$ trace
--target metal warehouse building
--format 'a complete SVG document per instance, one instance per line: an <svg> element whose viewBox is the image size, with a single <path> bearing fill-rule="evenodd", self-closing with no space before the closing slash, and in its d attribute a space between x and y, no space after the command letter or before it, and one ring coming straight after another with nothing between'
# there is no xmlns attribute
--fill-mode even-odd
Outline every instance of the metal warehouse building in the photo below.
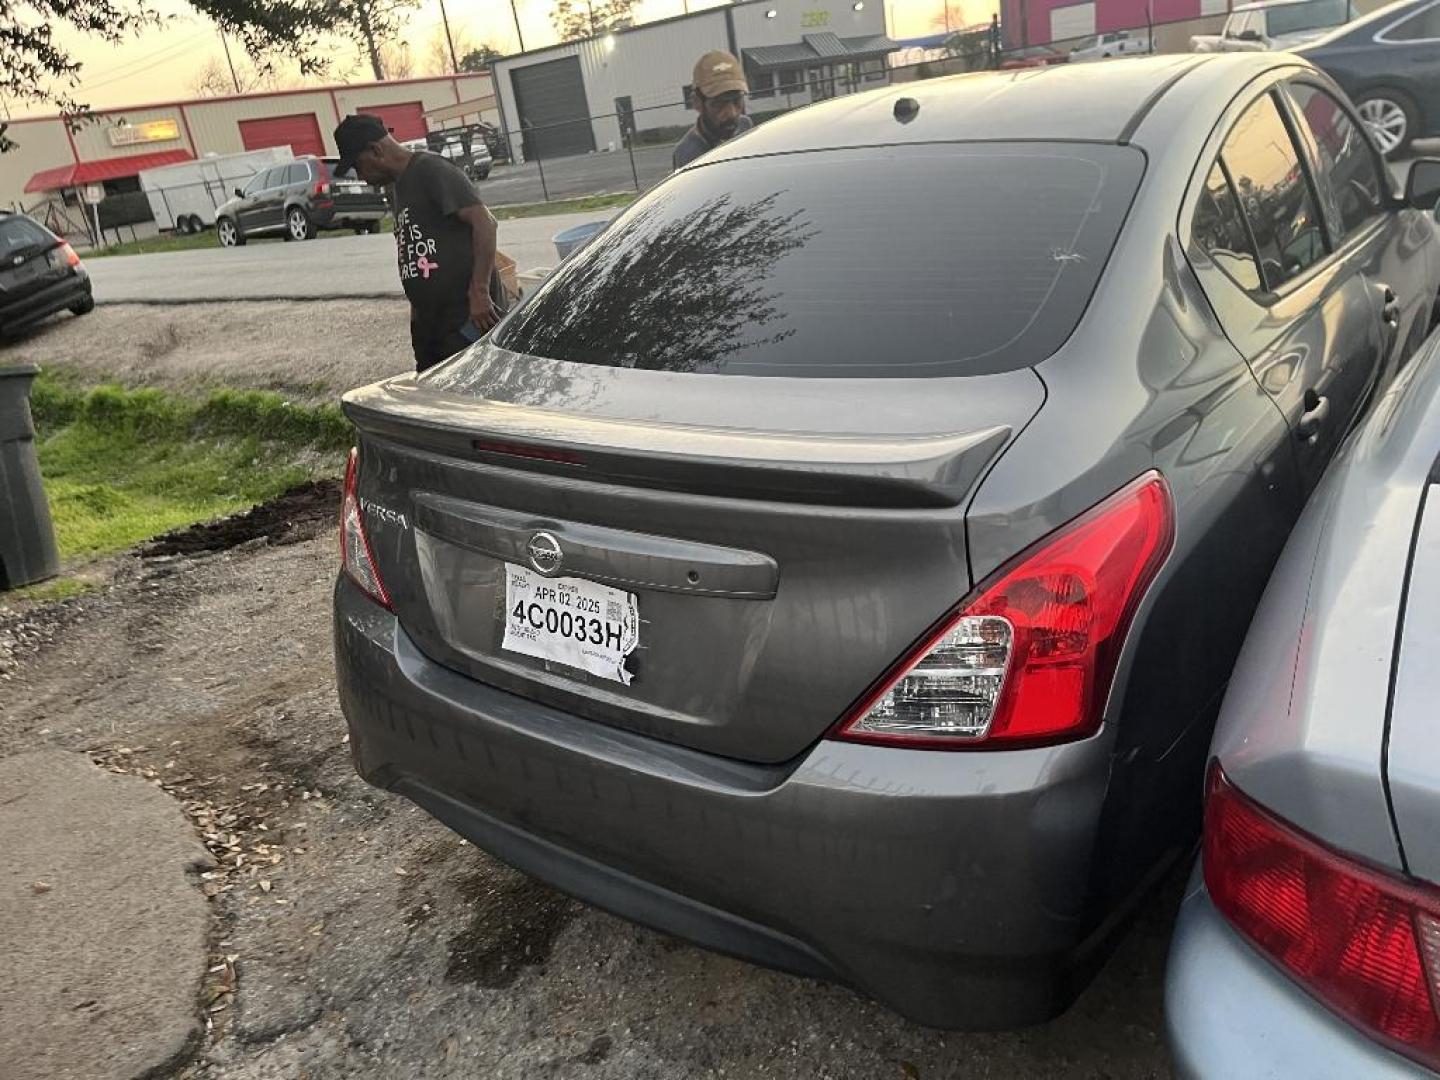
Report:
<svg viewBox="0 0 1440 1080"><path fill-rule="evenodd" d="M742 58L752 92L751 111L787 108L886 82L886 57L898 47L886 35L884 4L879 0L740 0L734 4L649 23L580 41L505 57L492 64L502 123L513 149L542 159L621 147L629 134L684 127L695 120L685 106L695 61L705 52L723 48Z"/></svg>
<svg viewBox="0 0 1440 1080"><path fill-rule="evenodd" d="M107 194L124 194L138 189L135 179L141 169L200 157L289 145L295 154L334 154L332 130L342 116L360 111L380 115L400 139L419 138L460 118L497 120L488 73L460 75L206 98L98 111L73 132L59 115L10 120L7 134L18 146L0 158L0 205L27 209L60 193L89 184L104 184Z"/></svg>

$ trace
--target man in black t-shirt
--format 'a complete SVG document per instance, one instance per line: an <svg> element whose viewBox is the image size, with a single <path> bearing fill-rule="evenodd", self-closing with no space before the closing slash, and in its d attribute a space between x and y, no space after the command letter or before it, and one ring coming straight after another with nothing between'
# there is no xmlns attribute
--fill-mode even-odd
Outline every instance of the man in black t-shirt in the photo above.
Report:
<svg viewBox="0 0 1440 1080"><path fill-rule="evenodd" d="M376 186L390 185L400 278L411 307L411 334L417 370L421 372L459 351L492 328L504 312L505 294L495 264L497 230L495 220L476 193L473 185L459 168L435 154L411 151L398 144L378 117L362 114L345 118L334 132L341 159L335 171L340 176L353 170L366 182Z"/></svg>
<svg viewBox="0 0 1440 1080"><path fill-rule="evenodd" d="M677 144L672 153L672 168L680 169L716 146L751 129L754 124L746 114L748 88L741 64L731 53L713 50L703 55L695 65L690 102L699 114L696 123Z"/></svg>

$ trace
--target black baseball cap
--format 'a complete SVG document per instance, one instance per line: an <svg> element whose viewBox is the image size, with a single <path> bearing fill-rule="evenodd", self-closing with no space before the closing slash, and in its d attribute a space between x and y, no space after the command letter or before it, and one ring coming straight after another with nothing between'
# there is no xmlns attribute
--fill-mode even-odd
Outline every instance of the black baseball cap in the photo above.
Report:
<svg viewBox="0 0 1440 1080"><path fill-rule="evenodd" d="M366 148L384 139L390 132L380 117L368 114L355 114L345 118L335 129L334 138L339 154L339 161L334 170L338 174L343 175L353 171L356 159Z"/></svg>

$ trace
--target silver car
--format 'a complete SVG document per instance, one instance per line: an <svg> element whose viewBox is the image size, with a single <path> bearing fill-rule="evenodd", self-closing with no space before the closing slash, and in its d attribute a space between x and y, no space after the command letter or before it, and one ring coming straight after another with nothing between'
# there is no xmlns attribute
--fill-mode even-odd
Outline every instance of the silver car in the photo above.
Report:
<svg viewBox="0 0 1440 1080"><path fill-rule="evenodd" d="M1183 857L1199 828L1201 778L1221 693L1274 560L1327 461L1431 328L1440 291L1440 250L1431 216L1402 200L1344 97L1324 75L1289 56L1142 57L1121 64L967 76L879 90L790 113L716 149L650 191L571 257L485 340L433 369L346 395L360 437L344 500L344 569L334 595L339 690L358 770L522 869L627 917L766 964L845 981L929 1025L979 1028L1039 1021L1064 1008L1101 961L1150 885Z"/></svg>
<svg viewBox="0 0 1440 1080"><path fill-rule="evenodd" d="M1228 1079L1242 1077L1379 1078L1428 1075L1440 1066L1440 595L1440 338L1437 334L1391 388L1333 466L1303 516L1277 567L1235 672L1212 747L1202 860L1181 910L1169 964L1166 1009L1176 1065L1184 1076Z"/></svg>

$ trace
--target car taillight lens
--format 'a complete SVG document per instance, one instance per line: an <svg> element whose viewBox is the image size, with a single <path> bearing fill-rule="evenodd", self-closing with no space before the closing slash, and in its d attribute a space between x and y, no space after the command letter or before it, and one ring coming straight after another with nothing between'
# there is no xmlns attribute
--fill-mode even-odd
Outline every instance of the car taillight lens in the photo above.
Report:
<svg viewBox="0 0 1440 1080"><path fill-rule="evenodd" d="M1158 472L1144 475L1019 556L985 581L894 667L839 723L833 737L862 742L937 748L986 748L1063 741L1087 736L1098 729L1123 644L1135 611L1173 544L1173 510L1168 489Z"/></svg>
<svg viewBox="0 0 1440 1080"><path fill-rule="evenodd" d="M52 267L58 268L65 267L73 268L79 266L81 262L80 258L69 243L62 243L57 247L51 250L47 257Z"/></svg>
<svg viewBox="0 0 1440 1080"><path fill-rule="evenodd" d="M1318 999L1378 1041L1433 1068L1440 1066L1440 1026L1433 996L1440 987L1440 894L1343 857L1266 811L1233 786L1216 762L1211 768L1207 794L1203 854L1204 880L1215 907L1252 943Z"/></svg>
<svg viewBox="0 0 1440 1080"><path fill-rule="evenodd" d="M347 464L342 502L341 525L341 548L343 569L357 586L379 604L393 610L391 601L377 567L364 525L360 500L357 492L358 450L352 448Z"/></svg>

